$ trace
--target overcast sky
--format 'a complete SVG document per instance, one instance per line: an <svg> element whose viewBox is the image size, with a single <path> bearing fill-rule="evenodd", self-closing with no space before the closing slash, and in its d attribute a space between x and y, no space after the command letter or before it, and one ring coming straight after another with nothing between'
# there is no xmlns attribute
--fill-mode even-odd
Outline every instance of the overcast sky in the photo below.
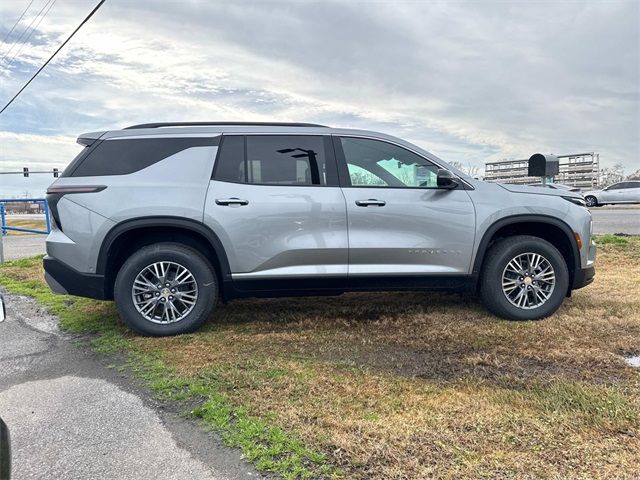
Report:
<svg viewBox="0 0 640 480"><path fill-rule="evenodd" d="M0 119L0 171L29 168L63 168L79 149L74 140L82 132L121 128L131 124L157 121L238 120L302 121L383 131L414 142L446 160L481 166L487 161L526 157L538 151L560 154L599 151L604 166L622 162L627 173L640 168L640 1L475 1L469 2L331 1L145 1L109 0ZM0 101L3 106L87 14L98 0L36 0L0 49ZM0 197L30 192L39 195L52 179L0 175ZM30 0L0 1L0 39L5 37ZM29 25L39 25L24 45L12 45ZM51 8L44 19L35 16L43 9Z"/></svg>

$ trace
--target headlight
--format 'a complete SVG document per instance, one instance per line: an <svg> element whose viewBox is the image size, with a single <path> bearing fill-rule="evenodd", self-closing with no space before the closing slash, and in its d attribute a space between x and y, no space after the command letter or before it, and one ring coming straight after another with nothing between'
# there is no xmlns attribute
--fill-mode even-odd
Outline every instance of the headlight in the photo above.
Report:
<svg viewBox="0 0 640 480"><path fill-rule="evenodd" d="M563 196L562 198L575 204L584 207L586 207L586 203L584 199L579 197L569 197Z"/></svg>

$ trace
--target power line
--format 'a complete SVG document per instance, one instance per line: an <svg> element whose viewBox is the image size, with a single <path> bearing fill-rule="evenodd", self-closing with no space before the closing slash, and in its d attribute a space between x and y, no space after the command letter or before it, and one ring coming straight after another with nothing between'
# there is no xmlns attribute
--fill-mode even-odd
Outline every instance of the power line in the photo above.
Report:
<svg viewBox="0 0 640 480"><path fill-rule="evenodd" d="M48 0L43 6L38 13L32 20L19 37L16 42L14 42L8 51L3 55L2 60L4 61L13 50L14 47L19 44L22 39L27 31L31 30L31 28L35 22L40 16L47 6L52 0Z"/></svg>
<svg viewBox="0 0 640 480"><path fill-rule="evenodd" d="M14 61L18 58L25 45L27 45L29 40L33 34L38 28L41 23L55 4L57 0L52 0L47 9L44 13L40 18L31 31L20 47L17 51L9 61L6 66L6 68L8 71Z"/></svg>
<svg viewBox="0 0 640 480"><path fill-rule="evenodd" d="M5 106L0 111L1 115L13 102L51 61L57 54L73 37L80 29L98 10L102 6L106 0L101 0L81 23L50 57L35 73L26 83Z"/></svg>
<svg viewBox="0 0 640 480"><path fill-rule="evenodd" d="M22 19L31 6L34 0L30 0L29 4L27 6L18 19L14 24L9 31L5 36L2 41L3 45L4 44L16 27Z"/></svg>

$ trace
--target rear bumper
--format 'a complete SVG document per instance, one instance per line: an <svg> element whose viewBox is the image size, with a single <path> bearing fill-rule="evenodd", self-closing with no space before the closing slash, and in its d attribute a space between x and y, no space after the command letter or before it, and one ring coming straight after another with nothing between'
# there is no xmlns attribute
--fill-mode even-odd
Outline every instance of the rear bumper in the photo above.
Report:
<svg viewBox="0 0 640 480"><path fill-rule="evenodd" d="M60 261L49 256L45 256L43 261L45 273L45 280L53 292L97 299L105 299L104 276L96 274L90 274L79 272Z"/></svg>
<svg viewBox="0 0 640 480"><path fill-rule="evenodd" d="M591 266L583 269L576 270L573 281L572 289L579 289L588 285L593 282L595 275L595 266Z"/></svg>

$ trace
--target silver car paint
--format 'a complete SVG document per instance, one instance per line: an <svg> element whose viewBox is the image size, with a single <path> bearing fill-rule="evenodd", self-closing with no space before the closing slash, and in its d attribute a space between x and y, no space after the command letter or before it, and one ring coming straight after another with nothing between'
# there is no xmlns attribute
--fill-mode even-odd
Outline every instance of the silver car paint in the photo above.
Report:
<svg viewBox="0 0 640 480"><path fill-rule="evenodd" d="M468 272L472 256L475 231L475 218L473 205L466 190L452 190L363 187L343 188L349 220L349 275L384 275L413 274L463 274ZM385 206L358 206L355 201L373 199L386 202Z"/></svg>
<svg viewBox="0 0 640 480"><path fill-rule="evenodd" d="M210 181L217 147L192 147L131 175L91 177L66 177L58 179L53 185L107 184L107 189L98 193L66 195L58 204L65 233L55 230L47 239L47 252L81 272L95 272L100 246L111 227L126 220L150 216L177 216L205 222L223 242L235 278L258 278L318 275L345 275L351 261L350 274L470 273L481 239L491 225L499 219L514 215L547 215L561 220L583 237L584 245L580 252L582 268L592 264L595 253L590 240L591 215L587 210L562 198L575 193L532 187L501 186L476 180L453 168L432 154L401 139L376 132L315 127L211 126L94 132L91 137L105 140L130 137L216 136L224 133L247 134L283 134L348 135L379 139L403 146L454 172L473 189L450 191L376 188L371 194L360 188L277 186L259 186ZM385 196L386 207L355 207L355 199L373 197ZM215 204L215 198L246 197L250 205L223 207Z"/></svg>
<svg viewBox="0 0 640 480"><path fill-rule="evenodd" d="M286 277L327 275L338 276L347 274L348 251L346 207L340 187L308 186L270 186L211 181L206 201L204 222L218 235L225 249L234 278ZM218 205L215 200L234 198L248 201L248 205Z"/></svg>
<svg viewBox="0 0 640 480"><path fill-rule="evenodd" d="M214 160L217 150L217 146L205 146L186 149L146 168L128 175L121 175L90 177L63 177L54 182L54 186L79 185L107 185L105 190L95 193L65 195L59 203L59 209L64 232L56 231L47 238L47 250L50 255L63 261L77 270L90 273L95 272L101 245L110 228L94 229L93 234L84 236L81 242L74 229L89 230L88 219L102 217L110 222L111 226L130 219L153 216L172 216L191 219L201 222L203 218L204 203ZM70 204L83 207L86 212L92 212L99 217L83 215L76 211L67 215L65 211ZM71 248L64 236L75 242L75 248Z"/></svg>
<svg viewBox="0 0 640 480"><path fill-rule="evenodd" d="M640 186L636 188L612 189L593 190L582 193L585 196L594 196L599 204L633 203L640 203ZM617 183L631 182L640 184L638 181L625 181Z"/></svg>

